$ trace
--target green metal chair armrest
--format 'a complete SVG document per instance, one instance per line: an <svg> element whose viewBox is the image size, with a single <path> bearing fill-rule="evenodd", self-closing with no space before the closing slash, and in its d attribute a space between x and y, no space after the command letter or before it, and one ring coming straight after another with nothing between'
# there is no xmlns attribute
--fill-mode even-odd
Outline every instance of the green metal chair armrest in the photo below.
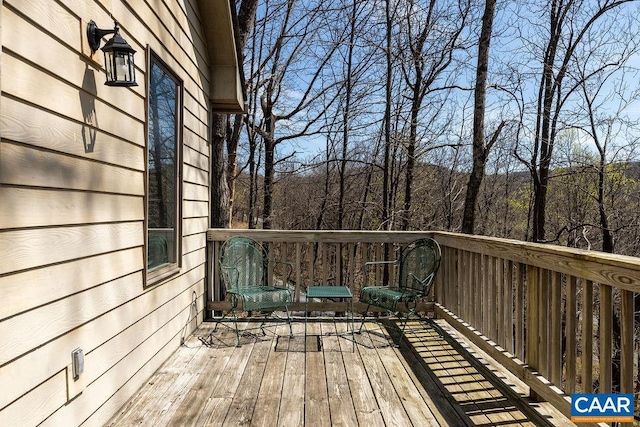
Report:
<svg viewBox="0 0 640 427"><path fill-rule="evenodd" d="M362 268L365 280L365 283L368 283L370 271L371 268L374 268L379 266L390 265L396 265L400 262L397 260L388 260L386 261L369 261L363 264Z"/></svg>
<svg viewBox="0 0 640 427"><path fill-rule="evenodd" d="M285 265L287 269L287 273L286 278L283 282L285 286L285 288L289 282L290 284L292 280L291 278L293 274L293 270L294 268L293 263L286 261L281 261L269 258L267 263L280 264Z"/></svg>

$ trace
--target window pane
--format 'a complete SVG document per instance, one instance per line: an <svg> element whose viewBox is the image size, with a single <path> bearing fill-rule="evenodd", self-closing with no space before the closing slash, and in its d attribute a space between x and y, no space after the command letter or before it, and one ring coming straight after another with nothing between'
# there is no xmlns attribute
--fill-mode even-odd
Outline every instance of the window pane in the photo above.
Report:
<svg viewBox="0 0 640 427"><path fill-rule="evenodd" d="M151 61L149 85L148 198L148 268L152 270L167 264L177 263L177 259L178 197L178 125L179 85L161 66Z"/></svg>

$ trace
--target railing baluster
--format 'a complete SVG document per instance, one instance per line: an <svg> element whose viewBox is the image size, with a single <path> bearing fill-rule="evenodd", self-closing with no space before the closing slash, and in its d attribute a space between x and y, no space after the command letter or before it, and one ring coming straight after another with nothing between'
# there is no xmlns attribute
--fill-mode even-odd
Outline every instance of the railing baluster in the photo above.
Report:
<svg viewBox="0 0 640 427"><path fill-rule="evenodd" d="M534 370L538 370L540 361L539 354L539 341L540 331L539 316L540 294L540 272L539 268L528 265L527 268L527 326L526 330L527 336L527 341L525 357L526 363Z"/></svg>
<svg viewBox="0 0 640 427"><path fill-rule="evenodd" d="M369 260L369 255L368 257L369 249L369 244L367 243L362 243L361 246L361 262L363 267ZM363 282L362 286L364 287L369 285L369 282L370 278L368 277L369 273L369 271L363 268Z"/></svg>
<svg viewBox="0 0 640 427"><path fill-rule="evenodd" d="M565 328L566 344L566 355L565 359L566 371L566 382L565 389L569 395L576 392L576 359L577 315L576 308L577 288L576 286L577 280L575 276L569 276L567 279L566 302L566 324Z"/></svg>
<svg viewBox="0 0 640 427"><path fill-rule="evenodd" d="M550 360L549 355L549 332L550 328L549 321L549 311L550 295L549 290L550 272L546 269L542 269L540 273L539 290L539 303L538 307L539 329L539 363L538 368L541 374L548 378L549 376L549 364Z"/></svg>
<svg viewBox="0 0 640 427"><path fill-rule="evenodd" d="M505 327L504 318L504 312L505 308L504 303L504 263L502 258L497 258L495 263L496 267L496 293L495 298L497 307L496 308L496 343L504 348L504 331Z"/></svg>
<svg viewBox="0 0 640 427"><path fill-rule="evenodd" d="M342 264L343 266L342 257L342 247L341 243L337 242L339 243L335 243L336 259L335 270L336 268L336 284L337 286L341 286L343 282L342 277L343 276L342 271Z"/></svg>
<svg viewBox="0 0 640 427"><path fill-rule="evenodd" d="M452 257L451 261L452 275L452 288L451 292L453 305L452 306L456 311L456 313L459 313L461 308L460 305L460 277L459 273L460 255L460 249L453 249L451 252Z"/></svg>
<svg viewBox="0 0 640 427"><path fill-rule="evenodd" d="M455 308L457 313L461 313L463 307L462 304L463 300L462 296L463 292L463 283L462 283L464 275L463 274L463 251L457 248L455 254L456 263L454 271L455 271L456 297L456 304Z"/></svg>
<svg viewBox="0 0 640 427"><path fill-rule="evenodd" d="M505 308L503 321L505 325L505 340L504 345L506 350L513 354L514 352L513 327L513 261L506 261L505 284L505 289L504 304Z"/></svg>
<svg viewBox="0 0 640 427"><path fill-rule="evenodd" d="M620 364L621 368L620 389L620 393L633 393L634 389L634 380L633 376L634 366L634 314L634 293L630 291L624 290L621 293L621 357Z"/></svg>
<svg viewBox="0 0 640 427"><path fill-rule="evenodd" d="M442 247L442 260L438 275L439 278L436 282L436 301L442 301L445 306L450 307L452 306L451 291L453 287L451 272L451 254L452 250L448 247Z"/></svg>
<svg viewBox="0 0 640 427"><path fill-rule="evenodd" d="M221 283L220 279L219 266L217 262L211 263L211 267L210 271L212 275L212 283L213 285L211 291L215 300L220 300L222 292L221 289ZM214 256L216 260L220 250L220 241L213 241L211 247L211 252L213 257Z"/></svg>
<svg viewBox="0 0 640 427"><path fill-rule="evenodd" d="M314 264L315 259L316 243L308 243L308 261L309 281L306 285L311 285L315 284L315 262Z"/></svg>
<svg viewBox="0 0 640 427"><path fill-rule="evenodd" d="M490 286L490 277L491 273L490 264L490 257L486 255L483 255L482 260L483 279L482 282L482 315L481 330L483 334L489 336L490 324L490 319L489 321L491 303Z"/></svg>
<svg viewBox="0 0 640 427"><path fill-rule="evenodd" d="M328 265L328 244L322 241L319 245L319 253L320 253L318 257L321 261L322 267L322 278L321 285L328 285L327 277Z"/></svg>
<svg viewBox="0 0 640 427"><path fill-rule="evenodd" d="M474 315L473 318L473 323L477 325L481 324L482 318L482 292L483 278L484 278L482 270L482 254L475 254L474 259L474 264L473 268L475 272L475 280L473 304Z"/></svg>
<svg viewBox="0 0 640 427"><path fill-rule="evenodd" d="M302 267L301 263L302 257L302 242L296 242L295 247L295 275L296 279L295 294L294 299L296 302L300 302L300 297L302 281Z"/></svg>
<svg viewBox="0 0 640 427"><path fill-rule="evenodd" d="M464 253L464 290L463 294L464 300L464 304L463 319L469 323L471 309L473 302L472 294L473 290L473 278L474 274L472 270L473 266L472 256L473 258L472 252L466 251Z"/></svg>
<svg viewBox="0 0 640 427"><path fill-rule="evenodd" d="M600 312L599 335L600 346L599 363L599 368L600 372L599 379L599 393L611 393L612 389L612 330L613 324L612 287L602 284L600 286Z"/></svg>
<svg viewBox="0 0 640 427"><path fill-rule="evenodd" d="M473 265L474 255L471 251L466 251L465 256L465 280L466 284L465 291L465 311L464 318L467 322L471 322L472 320L473 304L474 300L473 296L474 288L474 281L475 275L473 269Z"/></svg>
<svg viewBox="0 0 640 427"><path fill-rule="evenodd" d="M583 286L582 319L582 351L581 355L582 371L582 393L590 393L593 391L592 370L593 344L593 283L589 280L582 280Z"/></svg>
<svg viewBox="0 0 640 427"><path fill-rule="evenodd" d="M351 290L352 294L356 295L357 291L356 282L354 272L354 268L355 258L354 251L357 247L352 243L347 243L347 255L348 259L347 270L347 274L346 281Z"/></svg>
<svg viewBox="0 0 640 427"><path fill-rule="evenodd" d="M551 279L550 327L550 338L549 342L550 350L550 366L549 379L558 387L562 387L562 348L561 301L561 294L562 278L560 272L553 272Z"/></svg>
<svg viewBox="0 0 640 427"><path fill-rule="evenodd" d="M497 337L497 306L496 291L497 287L496 278L497 266L495 257L489 257L489 287L488 298L489 320L487 336L495 342Z"/></svg>
<svg viewBox="0 0 640 427"><path fill-rule="evenodd" d="M516 263L516 285L515 308L515 343L516 341L515 350L516 356L523 361L525 360L525 336L524 332L525 324L524 325L525 317L524 303L525 299L525 272L526 266L521 263Z"/></svg>
<svg viewBox="0 0 640 427"><path fill-rule="evenodd" d="M374 258L375 261L384 261L383 251L382 248L383 245L377 243L374 247L375 251ZM376 269L376 276L375 283L382 283L383 275L382 266L377 264Z"/></svg>

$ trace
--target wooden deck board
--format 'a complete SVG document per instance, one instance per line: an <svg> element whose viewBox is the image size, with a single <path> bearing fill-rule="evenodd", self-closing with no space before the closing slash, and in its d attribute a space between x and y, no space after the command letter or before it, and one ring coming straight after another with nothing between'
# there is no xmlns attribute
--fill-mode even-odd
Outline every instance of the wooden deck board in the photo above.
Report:
<svg viewBox="0 0 640 427"><path fill-rule="evenodd" d="M223 425L235 425L233 424L249 425L252 419L254 410L266 368L268 358L271 348L274 344L274 339L256 342L254 346L238 387L231 404Z"/></svg>
<svg viewBox="0 0 640 427"><path fill-rule="evenodd" d="M391 384L391 379L385 367L385 363L393 363L393 359L384 354L381 358L377 350L378 346L373 345L373 351L361 351L362 360L386 425L413 425L402 404L401 397L397 395L395 390ZM365 326L365 331L380 333L380 329L377 324L369 324ZM384 346L388 349L388 344Z"/></svg>
<svg viewBox="0 0 640 427"><path fill-rule="evenodd" d="M413 378L407 371L404 365L400 361L403 357L395 347L391 346L384 348L377 348L377 351L386 368L394 388L399 397L401 397L401 402L412 424L417 426L424 425L438 425L437 419L425 403L420 391L421 385L414 383ZM378 326L380 335L388 336L386 330Z"/></svg>
<svg viewBox="0 0 640 427"><path fill-rule="evenodd" d="M352 392L348 379L343 358L343 351L339 343L346 338L337 335L345 333L344 322L336 328L336 325L327 322L322 324L321 330L322 336L328 399L332 426L352 426L357 425L357 420L354 402L353 395L359 393L357 389ZM345 351L354 351L352 347Z"/></svg>
<svg viewBox="0 0 640 427"><path fill-rule="evenodd" d="M526 426L537 425L514 402L513 396L507 396L492 384L496 381L469 359L469 352L441 337L436 329L428 322L412 322L399 348L393 346L394 331L374 322L367 322L362 334L356 334L353 348L351 335L339 335L346 331L347 323L341 320L335 322L322 320L308 323L308 341L304 341L304 322L294 322L294 338L289 340L288 327L283 324L270 324L268 335L244 333L239 348L235 346L235 331L232 324L225 324L217 328L207 346L197 338L212 333L214 323L204 323L118 413L107 425L112 427L145 425L214 426L226 425L277 426L426 426L501 425ZM321 349L315 352L309 344L320 335ZM550 424L567 426L566 419Z"/></svg>
<svg viewBox="0 0 640 427"><path fill-rule="evenodd" d="M326 365L323 351L310 351L306 353L305 400L305 424L321 426L331 426L331 419L330 404L328 392L328 385L330 381L325 370ZM307 334L314 338L322 332L319 324L315 323L308 324Z"/></svg>
<svg viewBox="0 0 640 427"><path fill-rule="evenodd" d="M188 391L187 384L197 377L187 368L191 364L195 366L204 366L205 358L210 357L204 349L198 345L198 340L191 336L181 351L176 353L172 364L164 370L159 372L147 382L147 386L142 388L138 394L126 404L114 418L111 424L125 427L142 425L147 422L162 415L167 409L178 406L172 404ZM159 411L157 405L159 401L164 402L163 408Z"/></svg>
<svg viewBox="0 0 640 427"><path fill-rule="evenodd" d="M283 427L304 425L305 421L304 415L305 393L305 352L295 351L289 351L287 354L286 367L284 373L283 387L280 394L280 406L278 420L278 426ZM304 335L304 325L300 324L295 324L293 329L295 337L299 339Z"/></svg>
<svg viewBox="0 0 640 427"><path fill-rule="evenodd" d="M359 344L353 352L352 343L344 340L339 340L340 347L342 354L346 376L349 383L349 387L352 392L352 400L358 425L376 427L385 425L381 412L377 404L373 390L367 376L360 354ZM358 344L364 339L358 334L355 339Z"/></svg>
<svg viewBox="0 0 640 427"><path fill-rule="evenodd" d="M495 425L530 426L538 424L557 425L574 425L558 413L551 415L547 413L537 414L525 403L512 397L522 393L522 389L508 393L504 391L509 387L504 385L500 386L496 376L487 374L489 370L487 359L477 360L473 356L480 357L476 349L471 350L469 342L452 344L441 337L434 328L425 328L422 322L409 323L408 341L415 343L414 350L418 349L431 371L451 394L452 398L459 403L460 407L475 425ZM510 378L509 383L518 382L514 378ZM449 328L447 333L454 333ZM438 355L428 354L432 351ZM537 422L531 422L531 417ZM423 343L430 343L426 347Z"/></svg>
<svg viewBox="0 0 640 427"><path fill-rule="evenodd" d="M213 357L206 361L206 366L168 423L172 425L187 426L205 425L209 414L214 412L206 406L220 403L216 399L222 398L228 400L229 405L234 394L253 346L245 346L240 348L232 347L221 347L217 353L220 357ZM222 412L218 406L216 413Z"/></svg>

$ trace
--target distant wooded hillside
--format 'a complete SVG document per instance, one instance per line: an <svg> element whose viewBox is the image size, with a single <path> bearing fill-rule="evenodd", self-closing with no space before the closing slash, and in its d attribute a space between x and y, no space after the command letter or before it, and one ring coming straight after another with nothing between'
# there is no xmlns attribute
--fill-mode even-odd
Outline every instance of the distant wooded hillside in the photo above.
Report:
<svg viewBox="0 0 640 427"><path fill-rule="evenodd" d="M597 170L593 166L583 165L552 170L549 191L549 241L557 244L601 251L602 244L596 191ZM273 227L280 229L337 229L337 183L339 176L317 170L312 173L282 173L277 176L274 202ZM526 170L486 175L478 203L477 234L525 240L530 236L531 176ZM421 163L416 168L414 205L411 210L410 229L459 231L467 175L441 166ZM640 162L633 163L609 165L606 172L607 208L611 213L611 229L615 236L615 253L640 256ZM381 172L363 167L354 167L348 172L349 182L345 206L344 229L380 229L379 214L379 198L376 189L381 183ZM237 226L247 226L249 221L248 174L241 174L237 180L237 195L234 221ZM393 200L394 212L399 212L403 201L401 192L395 191ZM392 229L399 229L400 217L395 214ZM394 182L397 187L403 187L402 174ZM256 212L261 212L259 204Z"/></svg>

